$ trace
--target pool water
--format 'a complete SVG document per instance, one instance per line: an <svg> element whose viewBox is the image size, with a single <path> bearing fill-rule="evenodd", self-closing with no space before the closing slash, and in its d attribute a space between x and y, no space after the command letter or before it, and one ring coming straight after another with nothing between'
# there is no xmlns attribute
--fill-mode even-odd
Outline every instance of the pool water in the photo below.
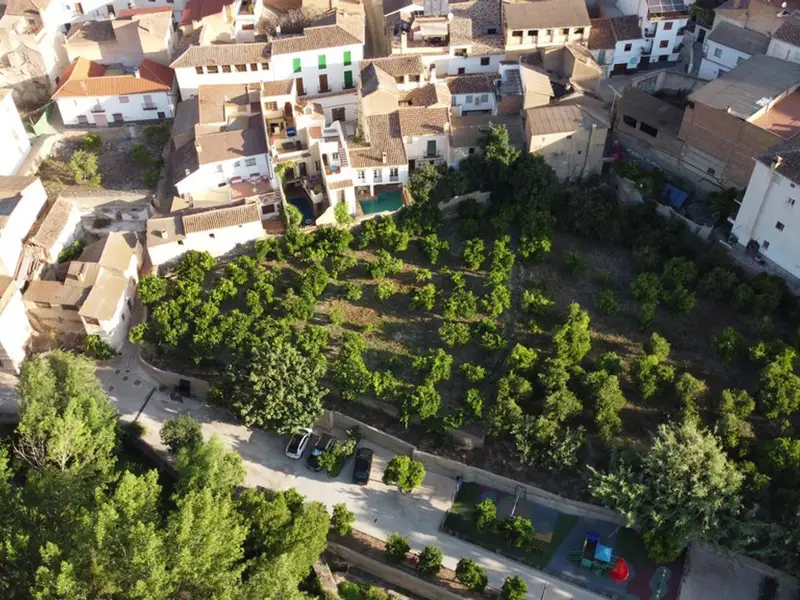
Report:
<svg viewBox="0 0 800 600"><path fill-rule="evenodd" d="M372 214L387 211L395 211L403 206L403 200L401 190L386 190L378 192L378 197L374 199L359 201L364 214Z"/></svg>
<svg viewBox="0 0 800 600"><path fill-rule="evenodd" d="M302 225L310 225L314 223L314 216L312 207L306 198L302 197L295 197L288 200L290 204L298 208L303 216Z"/></svg>

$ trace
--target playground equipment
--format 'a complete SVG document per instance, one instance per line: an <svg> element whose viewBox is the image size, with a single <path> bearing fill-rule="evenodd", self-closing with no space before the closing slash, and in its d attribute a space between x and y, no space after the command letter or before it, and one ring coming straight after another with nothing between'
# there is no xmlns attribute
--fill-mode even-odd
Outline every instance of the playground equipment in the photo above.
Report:
<svg viewBox="0 0 800 600"><path fill-rule="evenodd" d="M618 583L626 581L630 575L629 568L624 558L617 558L616 564L614 568L609 571L609 577L614 581Z"/></svg>
<svg viewBox="0 0 800 600"><path fill-rule="evenodd" d="M623 558L615 556L611 547L600 543L600 538L598 534L593 532L587 532L584 539L583 548L579 551L572 552L569 559L598 576L609 576L614 582L625 582L630 575L629 567Z"/></svg>
<svg viewBox="0 0 800 600"><path fill-rule="evenodd" d="M510 514L511 518L515 516L516 511L519 501L526 498L527 488L520 485L516 485L515 490L515 497L513 506Z"/></svg>

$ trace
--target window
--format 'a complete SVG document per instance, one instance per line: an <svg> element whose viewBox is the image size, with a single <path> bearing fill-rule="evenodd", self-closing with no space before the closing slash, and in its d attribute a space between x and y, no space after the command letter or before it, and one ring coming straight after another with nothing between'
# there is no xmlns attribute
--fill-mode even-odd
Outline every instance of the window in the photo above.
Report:
<svg viewBox="0 0 800 600"><path fill-rule="evenodd" d="M739 65L743 63L746 59L743 57L738 57L737 60L737 65Z"/></svg>
<svg viewBox="0 0 800 600"><path fill-rule="evenodd" d="M344 74L344 89L350 89L354 87L353 80L353 72L351 71L345 71Z"/></svg>
<svg viewBox="0 0 800 600"><path fill-rule="evenodd" d="M455 56L460 57L467 57L467 50L465 49L456 49L454 53Z"/></svg>
<svg viewBox="0 0 800 600"><path fill-rule="evenodd" d="M528 32L527 30L527 35L532 37L536 37L538 34L536 30L529 30Z"/></svg>
<svg viewBox="0 0 800 600"><path fill-rule="evenodd" d="M399 84L403 84L404 82L404 76L395 76L395 83Z"/></svg>
<svg viewBox="0 0 800 600"><path fill-rule="evenodd" d="M783 223L779 221L777 223L776 221L775 228L779 231L783 231L785 227Z"/></svg>
<svg viewBox="0 0 800 600"><path fill-rule="evenodd" d="M437 152L436 142L435 140L431 140L427 142L426 153L426 155L430 157L435 156L436 156Z"/></svg>
<svg viewBox="0 0 800 600"><path fill-rule="evenodd" d="M44 302L34 301L35 305L40 308L51 308L51 305L48 303Z"/></svg>
<svg viewBox="0 0 800 600"><path fill-rule="evenodd" d="M299 58L294 58L293 61L293 73L297 73L301 72L301 59Z"/></svg>
<svg viewBox="0 0 800 600"><path fill-rule="evenodd" d="M210 233L209 236L211 238L215 238L215 233Z"/></svg>
<svg viewBox="0 0 800 600"><path fill-rule="evenodd" d="M483 66L488 66L490 63L490 58L488 57L482 57L480 60L480 65Z"/></svg>
<svg viewBox="0 0 800 600"><path fill-rule="evenodd" d="M457 74L461 75L465 74L465 68L458 68L458 72Z"/></svg>
<svg viewBox="0 0 800 600"><path fill-rule="evenodd" d="M465 98L465 103L468 104L472 104L473 102L473 96L471 95L466 95Z"/></svg>
<svg viewBox="0 0 800 600"><path fill-rule="evenodd" d="M238 64L234 66L234 67L237 72L246 72L247 69L246 64Z"/></svg>
<svg viewBox="0 0 800 600"><path fill-rule="evenodd" d="M397 181L399 178L399 169L397 168L390 168L390 181Z"/></svg>
<svg viewBox="0 0 800 600"><path fill-rule="evenodd" d="M794 206L795 204L795 199L791 198L790 197L787 201L787 202L790 206Z"/></svg>
<svg viewBox="0 0 800 600"><path fill-rule="evenodd" d="M382 181L382 171L379 169L374 169L373 172L373 180L377 182Z"/></svg>
<svg viewBox="0 0 800 600"><path fill-rule="evenodd" d="M89 324L92 325L99 326L99 320L89 317L84 317L85 321Z"/></svg>
<svg viewBox="0 0 800 600"><path fill-rule="evenodd" d="M261 67L262 71L268 71L269 69L269 63L261 63Z"/></svg>
<svg viewBox="0 0 800 600"><path fill-rule="evenodd" d="M265 107L267 111L274 111L278 110L278 106L276 101L271 101L265 103Z"/></svg>
<svg viewBox="0 0 800 600"><path fill-rule="evenodd" d="M632 50L632 45L631 43L627 43L626 45L625 43L624 50L626 52L628 52Z"/></svg>
<svg viewBox="0 0 800 600"><path fill-rule="evenodd" d="M497 34L497 29L495 28L488 28L487 30L487 34L489 35L493 35Z"/></svg>
<svg viewBox="0 0 800 600"><path fill-rule="evenodd" d="M715 169L710 167L707 170L707 174L712 175L712 176L715 175Z"/></svg>
<svg viewBox="0 0 800 600"><path fill-rule="evenodd" d="M343 57L343 62L344 66L348 66L352 64L352 62L351 51L345 51Z"/></svg>
<svg viewBox="0 0 800 600"><path fill-rule="evenodd" d="M668 21L664 23L664 30L667 31L672 30L673 28L674 23L670 21Z"/></svg>
<svg viewBox="0 0 800 600"><path fill-rule="evenodd" d="M489 95L487 94L482 94L480 97L480 103L484 104L489 102Z"/></svg>
<svg viewBox="0 0 800 600"><path fill-rule="evenodd" d="M241 161L235 161L233 164L234 168L236 168L240 167Z"/></svg>
<svg viewBox="0 0 800 600"><path fill-rule="evenodd" d="M218 164L216 167L216 171L217 173L221 173L223 172L223 168L221 164Z"/></svg>
<svg viewBox="0 0 800 600"><path fill-rule="evenodd" d="M768 249L770 245L769 241L764 241L761 245L761 249L763 250L767 250Z"/></svg>
<svg viewBox="0 0 800 600"><path fill-rule="evenodd" d="M572 135L568 135L566 138L566 139L570 140L574 137Z"/></svg>
<svg viewBox="0 0 800 600"><path fill-rule="evenodd" d="M211 74L215 74L218 73L218 66L214 65L210 65L206 67L207 71L207 73Z"/></svg>
<svg viewBox="0 0 800 600"><path fill-rule="evenodd" d="M298 96L304 96L305 94L304 86L302 78L298 78L295 80L296 84L296 92Z"/></svg>
<svg viewBox="0 0 800 600"><path fill-rule="evenodd" d="M470 154L470 155L475 153L475 149L474 147L470 147L468 150L468 154Z"/></svg>
<svg viewBox="0 0 800 600"><path fill-rule="evenodd" d="M647 124L643 122L640 125L640 130L644 133L653 137L657 137L658 133L658 129Z"/></svg>
<svg viewBox="0 0 800 600"><path fill-rule="evenodd" d="M326 69L326 56L324 55L319 55L318 58L318 68L321 69Z"/></svg>
<svg viewBox="0 0 800 600"><path fill-rule="evenodd" d="M552 36L553 29L546 29L545 31L545 35L549 37L550 36Z"/></svg>
<svg viewBox="0 0 800 600"><path fill-rule="evenodd" d="M329 92L330 90L328 83L328 78L326 74L319 74L319 92L322 93Z"/></svg>
<svg viewBox="0 0 800 600"><path fill-rule="evenodd" d="M794 183L790 183L790 188L794 189L795 187L796 189L796 185Z"/></svg>
<svg viewBox="0 0 800 600"><path fill-rule="evenodd" d="M195 68L196 74L202 74L204 73L204 69L202 66L198 66L196 67Z"/></svg>
<svg viewBox="0 0 800 600"><path fill-rule="evenodd" d="M250 167L250 166L254 166L256 163L256 159L254 158L248 158L246 159L245 160L245 166Z"/></svg>
<svg viewBox="0 0 800 600"><path fill-rule="evenodd" d="M123 115L120 113L113 113L112 117L114 122L123 122L124 120Z"/></svg>
<svg viewBox="0 0 800 600"><path fill-rule="evenodd" d="M182 240L178 240L178 242L177 242L179 246L183 246L184 245L184 241Z"/></svg>
<svg viewBox="0 0 800 600"><path fill-rule="evenodd" d="M570 32L569 28L562 28L561 31L562 35L567 36L569 36L569 32Z"/></svg>
<svg viewBox="0 0 800 600"><path fill-rule="evenodd" d="M256 63L250 63L250 71L254 71L253 72L258 70L258 64Z"/></svg>
<svg viewBox="0 0 800 600"><path fill-rule="evenodd" d="M125 104L129 103L129 97L125 96L121 96L119 97L119 101L121 104Z"/></svg>
<svg viewBox="0 0 800 600"><path fill-rule="evenodd" d="M420 75L409 75L408 78L409 78L409 82L420 82Z"/></svg>
<svg viewBox="0 0 800 600"><path fill-rule="evenodd" d="M577 35L583 35L585 31L586 30L582 27L579 27L575 29L574 33Z"/></svg>
<svg viewBox="0 0 800 600"><path fill-rule="evenodd" d="M88 124L88 120L87 116L83 115L79 115L77 118L79 124L83 124L84 125Z"/></svg>
<svg viewBox="0 0 800 600"><path fill-rule="evenodd" d="M365 182L366 178L365 170L357 170L358 180L363 182L364 180Z"/></svg>
<svg viewBox="0 0 800 600"><path fill-rule="evenodd" d="M265 205L261 207L261 211L263 215L269 214L273 214L275 211L275 205L273 204L268 204L270 205Z"/></svg>
<svg viewBox="0 0 800 600"><path fill-rule="evenodd" d="M638 121L635 119L629 116L625 115L623 115L622 119L625 124L631 127L636 128L638 125Z"/></svg>
<svg viewBox="0 0 800 600"><path fill-rule="evenodd" d="M661 40L659 44L659 48L667 48L669 45L669 40Z"/></svg>

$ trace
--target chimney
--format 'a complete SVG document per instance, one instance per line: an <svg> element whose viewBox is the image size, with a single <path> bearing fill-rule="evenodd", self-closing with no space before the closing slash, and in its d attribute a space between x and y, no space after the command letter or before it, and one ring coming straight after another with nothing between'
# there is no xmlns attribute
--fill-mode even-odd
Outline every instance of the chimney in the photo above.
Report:
<svg viewBox="0 0 800 600"><path fill-rule="evenodd" d="M770 165L773 170L779 168L783 161L783 159L781 156L778 156L774 157Z"/></svg>
<svg viewBox="0 0 800 600"><path fill-rule="evenodd" d="M189 169L185 169L185 176L189 176L191 173Z"/></svg>
<svg viewBox="0 0 800 600"><path fill-rule="evenodd" d="M281 26L279 25L277 25L275 29L275 36L276 38L280 38L281 36Z"/></svg>
<svg viewBox="0 0 800 600"><path fill-rule="evenodd" d="M387 164L387 158L388 160L387 153L384 151L383 150L381 157L382 162L383 164Z"/></svg>
<svg viewBox="0 0 800 600"><path fill-rule="evenodd" d="M169 236L167 230L165 229L160 231L160 234L163 239L168 239Z"/></svg>
<svg viewBox="0 0 800 600"><path fill-rule="evenodd" d="M138 67L137 67L134 72L134 74L135 78L139 79L140 77L140 71Z"/></svg>
<svg viewBox="0 0 800 600"><path fill-rule="evenodd" d="M437 81L435 64L431 64L430 69L430 74L429 79L430 83L435 84Z"/></svg>
<svg viewBox="0 0 800 600"><path fill-rule="evenodd" d="M407 49L407 45L408 35L406 31L401 31L401 54L405 53Z"/></svg>

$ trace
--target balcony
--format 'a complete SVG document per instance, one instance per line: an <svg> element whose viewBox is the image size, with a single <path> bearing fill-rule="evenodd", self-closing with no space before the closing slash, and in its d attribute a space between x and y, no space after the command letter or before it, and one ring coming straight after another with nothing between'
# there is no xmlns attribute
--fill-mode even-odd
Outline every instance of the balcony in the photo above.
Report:
<svg viewBox="0 0 800 600"><path fill-rule="evenodd" d="M389 178L389 182L399 182L399 175L390 175Z"/></svg>
<svg viewBox="0 0 800 600"><path fill-rule="evenodd" d="M145 104L142 106L142 110L147 111L156 111L158 107L154 104Z"/></svg>
<svg viewBox="0 0 800 600"><path fill-rule="evenodd" d="M96 105L91 108L91 112L94 113L103 113L106 111L105 110L102 106L98 105Z"/></svg>

